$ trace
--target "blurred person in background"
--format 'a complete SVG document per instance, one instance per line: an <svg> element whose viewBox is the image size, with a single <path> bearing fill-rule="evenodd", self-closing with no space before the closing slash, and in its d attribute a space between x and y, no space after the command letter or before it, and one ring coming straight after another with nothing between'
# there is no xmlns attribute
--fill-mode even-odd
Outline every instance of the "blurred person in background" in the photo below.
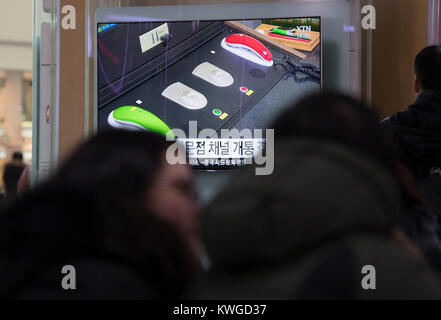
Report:
<svg viewBox="0 0 441 320"><path fill-rule="evenodd" d="M275 149L275 172L269 176L254 176L254 168L249 168L237 174L202 216L203 240L212 265L201 292L204 298L229 299L408 299L441 298L441 288L439 280L426 262L421 252L399 228L404 195L394 175L397 161L391 146L390 134L368 107L353 99L339 94L328 93L309 96L300 101L297 105L281 115L274 125L276 138ZM369 282L376 290L366 290L362 286L365 266L374 266L376 279Z"/></svg>
<svg viewBox="0 0 441 320"><path fill-rule="evenodd" d="M3 176L3 180L5 185L7 198L12 199L16 197L18 192L18 183L21 176L26 166L23 161L23 154L20 152L15 152L12 157L12 161L6 164L5 165Z"/></svg>
<svg viewBox="0 0 441 320"><path fill-rule="evenodd" d="M169 144L160 136L140 132L110 131L93 138L75 152L50 181L24 194L21 199L7 208L0 216L0 278L0 297L12 299L174 299L185 296L199 270L199 249L200 241L198 221L199 208L191 168L185 165L171 165L166 161L165 154ZM73 266L76 270L76 290L62 290L63 266Z"/></svg>
<svg viewBox="0 0 441 320"><path fill-rule="evenodd" d="M398 151L401 160L413 173L426 200L433 206L441 210L441 46L431 46L424 49L416 56L414 64L415 72L414 90L418 96L415 103L409 107L406 111L397 113L385 121L391 126L394 134L394 143Z"/></svg>

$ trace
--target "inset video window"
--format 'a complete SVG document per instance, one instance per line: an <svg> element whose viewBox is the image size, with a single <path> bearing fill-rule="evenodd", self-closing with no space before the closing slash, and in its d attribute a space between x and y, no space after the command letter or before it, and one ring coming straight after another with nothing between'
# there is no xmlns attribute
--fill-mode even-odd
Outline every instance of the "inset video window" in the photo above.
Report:
<svg viewBox="0 0 441 320"><path fill-rule="evenodd" d="M317 17L298 18L274 18L232 21L144 22L97 24L97 65L98 129L115 128L134 130L151 131L182 142L186 148L191 166L202 169L228 169L246 164L248 159L265 150L265 131L279 114L307 93L321 90L321 19ZM262 134L256 137L255 130L262 130Z"/></svg>

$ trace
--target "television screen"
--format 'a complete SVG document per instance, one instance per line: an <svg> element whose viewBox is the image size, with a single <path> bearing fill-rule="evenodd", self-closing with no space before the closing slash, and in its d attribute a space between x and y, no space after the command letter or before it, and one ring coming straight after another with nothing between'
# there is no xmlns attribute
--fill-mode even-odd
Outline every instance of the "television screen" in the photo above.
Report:
<svg viewBox="0 0 441 320"><path fill-rule="evenodd" d="M265 152L266 133L274 119L283 111L306 93L321 90L321 19L317 17L297 18L272 18L232 21L127 22L121 23L97 23L97 72L98 130L113 128L150 131L180 142L186 148L190 164L198 169L228 169L246 164L260 152Z"/></svg>

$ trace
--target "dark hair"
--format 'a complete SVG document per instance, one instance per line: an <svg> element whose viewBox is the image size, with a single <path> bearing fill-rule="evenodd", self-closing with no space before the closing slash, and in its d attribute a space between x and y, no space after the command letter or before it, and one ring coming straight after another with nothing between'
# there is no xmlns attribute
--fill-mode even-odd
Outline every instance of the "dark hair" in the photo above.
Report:
<svg viewBox="0 0 441 320"><path fill-rule="evenodd" d="M19 160L19 161L23 160L23 154L20 152L14 152L12 157L14 161L15 160Z"/></svg>
<svg viewBox="0 0 441 320"><path fill-rule="evenodd" d="M393 150L391 136L385 126L381 125L377 116L370 108L361 102L349 96L332 92L327 92L322 94L314 94L307 96L299 101L296 105L278 117L273 126L275 133L277 139L297 137L311 138L333 140L375 159L381 165L390 171L395 161L395 156Z"/></svg>
<svg viewBox="0 0 441 320"><path fill-rule="evenodd" d="M415 59L415 73L421 84L423 90L437 91L441 90L441 46L434 46L425 47L421 52L419 52Z"/></svg>
<svg viewBox="0 0 441 320"><path fill-rule="evenodd" d="M389 173L400 187L402 198L402 203L405 208L422 205L426 205L415 183L415 179L409 169L400 163L392 141L392 134L389 126L381 123L373 110L363 103L349 96L331 92L320 94L315 94L305 97L292 108L281 115L274 124L275 134L278 139L299 137L331 140L346 146L374 160Z"/></svg>
<svg viewBox="0 0 441 320"><path fill-rule="evenodd" d="M3 226L8 228L9 243L19 243L33 248L28 253L36 269L41 261L63 258L66 252L75 253L81 256L104 256L112 260L123 261L138 272L156 290L159 298L177 298L183 293L197 269L191 257L190 250L175 228L147 210L146 200L147 192L157 171L165 160L166 149L169 145L163 136L140 132L118 131L109 131L92 138L76 150L62 166L57 175L44 185L29 193L9 213L9 223ZM23 224L28 222L28 242L23 241ZM31 265L27 265L28 273L34 272ZM34 243L29 240L33 236L38 242Z"/></svg>

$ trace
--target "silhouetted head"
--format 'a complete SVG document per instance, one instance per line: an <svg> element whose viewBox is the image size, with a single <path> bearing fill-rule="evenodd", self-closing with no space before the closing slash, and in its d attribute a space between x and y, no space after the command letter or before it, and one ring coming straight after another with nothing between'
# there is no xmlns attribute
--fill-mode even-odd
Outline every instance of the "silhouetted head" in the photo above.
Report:
<svg viewBox="0 0 441 320"><path fill-rule="evenodd" d="M386 127L380 124L379 120L375 113L367 106L361 102L351 97L337 93L328 92L328 93L310 95L302 99L294 106L278 117L273 126L275 133L276 139L289 138L310 138L324 140L329 140L337 142L375 159L381 165L387 169L391 169L395 160L392 144L391 137Z"/></svg>
<svg viewBox="0 0 441 320"><path fill-rule="evenodd" d="M60 170L57 178L67 185L76 188L78 192L89 193L104 211L116 212L120 214L128 213L135 220L146 214L152 214L174 227L191 250L194 258L198 257L199 245L199 231L198 222L199 208L191 168L186 165L171 165L166 160L166 151L170 144L162 136L140 132L120 131L115 130L103 133L93 138L75 152ZM134 227L140 227L135 223Z"/></svg>
<svg viewBox="0 0 441 320"><path fill-rule="evenodd" d="M437 46L433 45L425 48L416 56L414 65L416 77L415 84L415 91L418 93L422 91L441 91L441 46Z"/></svg>
<svg viewBox="0 0 441 320"><path fill-rule="evenodd" d="M336 93L329 92L321 94L315 94L305 97L293 107L278 117L274 125L276 139L293 138L308 138L333 141L343 145L374 160L394 178L401 189L404 207L410 207L423 204L422 197L418 190L413 176L406 167L400 164L392 139L392 134L388 126L380 123L379 119L373 110L363 103L349 96Z"/></svg>
<svg viewBox="0 0 441 320"><path fill-rule="evenodd" d="M14 161L23 161L23 154L20 152L14 152L12 157Z"/></svg>
<svg viewBox="0 0 441 320"><path fill-rule="evenodd" d="M26 252L26 257L20 257L10 262L19 264L22 258L27 260L26 265L17 265L17 281L41 270L41 266L54 261L62 261L77 257L89 257L93 259L110 256L106 263L121 260L136 270L157 290L159 297L177 298L184 290L200 267L198 258L200 241L198 219L199 210L191 168L186 165L170 165L166 160L166 152L170 144L161 136L144 132L108 131L92 138L76 150L61 167L58 173L49 181L26 194L3 215L3 226L7 232L7 243L13 243L15 252ZM26 242L23 238L24 229L29 235ZM10 286L15 286L12 275Z"/></svg>

